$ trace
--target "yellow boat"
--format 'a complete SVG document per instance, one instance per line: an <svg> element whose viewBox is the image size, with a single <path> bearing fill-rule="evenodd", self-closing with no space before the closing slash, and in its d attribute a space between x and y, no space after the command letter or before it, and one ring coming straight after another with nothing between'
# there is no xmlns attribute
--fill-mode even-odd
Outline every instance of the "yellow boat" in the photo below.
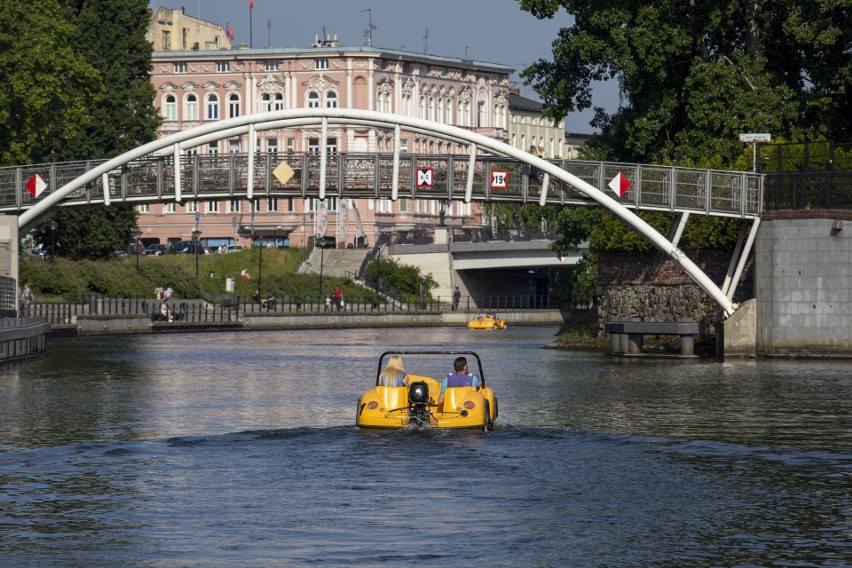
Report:
<svg viewBox="0 0 852 568"><path fill-rule="evenodd" d="M484 315L479 314L472 320L468 324L468 328L472 330L484 329L484 330L507 329L506 321L498 319L494 314L488 313Z"/></svg>
<svg viewBox="0 0 852 568"><path fill-rule="evenodd" d="M364 393L358 401L356 409L356 426L363 428L388 429L429 428L454 429L479 429L486 431L492 428L498 412L496 396L486 383L479 355L470 351L389 351L380 355L375 387ZM470 358L475 359L477 368L473 374L479 378L480 386L446 387L443 402L438 404L443 376L440 381L426 375L407 374L408 386L384 386L380 384L380 377L386 358L396 354L410 361L410 355L418 361L431 360L433 366L437 360L442 367L451 366L453 361L445 356L466 356L469 366L473 369L473 362Z"/></svg>

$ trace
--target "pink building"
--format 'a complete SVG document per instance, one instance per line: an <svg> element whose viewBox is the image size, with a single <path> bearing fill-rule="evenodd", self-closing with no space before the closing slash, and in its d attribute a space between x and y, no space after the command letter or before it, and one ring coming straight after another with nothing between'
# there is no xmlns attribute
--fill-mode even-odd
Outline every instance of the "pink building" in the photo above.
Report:
<svg viewBox="0 0 852 568"><path fill-rule="evenodd" d="M160 136L213 121L264 111L309 107L344 107L402 114L457 125L504 141L508 140L510 66L369 47L341 47L335 38L324 38L309 48L293 48L154 51L152 78L162 119ZM318 203L314 199L264 198L256 200L253 220L250 202L243 200L168 203L139 207L143 243L190 240L197 213L202 237L217 245L221 238L246 246L250 244L252 221L256 235L303 247L316 232ZM352 199L344 205L357 210L369 244L373 244L381 231L426 236L440 220L441 204L435 201L402 198L395 202L385 199ZM393 131L360 126L330 126L327 135L328 152L393 152ZM281 154L319 152L319 128L260 131L257 151ZM400 151L414 153L465 154L467 148L426 135L403 132ZM479 204L448 203L444 212L446 225L484 226ZM197 148L198 154L246 153L246 137L235 137ZM329 198L326 203L329 211L327 236L337 237L337 199ZM339 247L354 242L352 233Z"/></svg>

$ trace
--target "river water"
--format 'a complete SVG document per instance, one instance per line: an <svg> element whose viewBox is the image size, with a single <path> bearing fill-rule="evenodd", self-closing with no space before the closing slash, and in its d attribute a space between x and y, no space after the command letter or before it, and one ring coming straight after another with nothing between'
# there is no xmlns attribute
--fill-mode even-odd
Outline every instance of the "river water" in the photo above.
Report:
<svg viewBox="0 0 852 568"><path fill-rule="evenodd" d="M850 566L852 549L852 364L839 362L764 361L721 364L701 361L612 359L601 354L542 349L556 328L516 327L503 332L475 332L453 328L340 330L128 336L50 341L47 357L0 369L0 566L142 566L146 567L317 566ZM353 425L356 398L373 384L379 355L387 349L464 348L480 353L488 383L497 393L500 415L492 432L407 431L361 432Z"/></svg>

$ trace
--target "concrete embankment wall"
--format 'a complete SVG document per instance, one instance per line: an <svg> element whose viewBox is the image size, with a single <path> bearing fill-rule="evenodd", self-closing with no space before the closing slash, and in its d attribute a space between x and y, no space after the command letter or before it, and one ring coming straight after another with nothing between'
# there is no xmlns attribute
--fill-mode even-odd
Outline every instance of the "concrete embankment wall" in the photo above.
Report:
<svg viewBox="0 0 852 568"><path fill-rule="evenodd" d="M50 325L34 318L5 318L0 321L0 364L42 354L45 350L45 337L50 330Z"/></svg>
<svg viewBox="0 0 852 568"><path fill-rule="evenodd" d="M225 322L151 322L150 318L118 316L95 316L77 317L73 325L53 326L53 334L88 335L156 333L204 332L217 331L321 329L346 328L440 326L465 326L476 314L461 312L418 312L348 313L325 314L280 314L242 315L239 321ZM562 325L571 313L558 310L501 311L498 316L507 321L508 325Z"/></svg>
<svg viewBox="0 0 852 568"><path fill-rule="evenodd" d="M756 332L756 356L763 357L852 357L852 251L852 211L804 210L765 212L755 244Z"/></svg>

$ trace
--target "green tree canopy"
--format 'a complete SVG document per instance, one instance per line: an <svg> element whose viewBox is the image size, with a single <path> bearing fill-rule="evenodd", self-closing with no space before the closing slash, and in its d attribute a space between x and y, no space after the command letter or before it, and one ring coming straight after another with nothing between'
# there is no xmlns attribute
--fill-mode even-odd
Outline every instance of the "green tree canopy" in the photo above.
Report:
<svg viewBox="0 0 852 568"><path fill-rule="evenodd" d="M725 162L735 159L742 149L736 138L740 132L770 132L776 135L801 138L821 135L846 141L852 133L852 92L852 7L847 0L728 0L704 1L660 0L653 2L614 0L519 0L521 8L540 18L551 18L562 8L574 17L574 25L562 29L553 44L553 61L540 60L521 73L543 98L546 114L555 119L591 106L591 82L612 79L619 83L622 105L611 114L597 108L594 124L601 131L595 142L607 158L628 161L661 162L720 155Z"/></svg>
<svg viewBox="0 0 852 568"><path fill-rule="evenodd" d="M95 70L88 64L84 55L74 50L71 43L75 30L73 25L62 18L59 2L55 0L33 0L29 2L0 2L0 165L14 165L62 160L90 122L91 101L98 98L102 85Z"/></svg>
<svg viewBox="0 0 852 568"><path fill-rule="evenodd" d="M85 0L34 0L30 2L3 2L0 6L0 83L4 86L0 91L0 165L111 158L155 138L158 121L154 100L155 93L149 78L152 48L145 37L149 19L148 0L112 0L108 3ZM50 244L54 233L57 241L56 254L66 254L74 258L102 258L125 246L135 225L136 214L128 205L74 210L59 209L53 216L59 228L52 232L44 222L35 237L44 244Z"/></svg>

